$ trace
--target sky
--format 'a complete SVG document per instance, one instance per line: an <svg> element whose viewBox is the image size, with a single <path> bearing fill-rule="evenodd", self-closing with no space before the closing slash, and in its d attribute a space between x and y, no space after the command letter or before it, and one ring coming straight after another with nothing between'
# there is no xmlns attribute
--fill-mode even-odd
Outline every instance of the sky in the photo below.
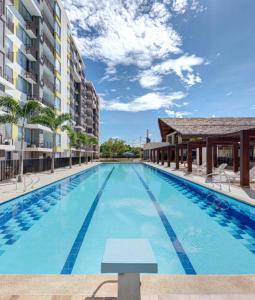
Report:
<svg viewBox="0 0 255 300"><path fill-rule="evenodd" d="M99 0L63 0L64 4L72 26L72 30L86 65L86 77L94 83L101 102L100 125L100 138L102 142L111 137L120 138L133 145L139 144L140 136L144 142L147 128L153 141L160 140L160 134L158 128L158 117L194 117L255 116L255 0Z"/></svg>

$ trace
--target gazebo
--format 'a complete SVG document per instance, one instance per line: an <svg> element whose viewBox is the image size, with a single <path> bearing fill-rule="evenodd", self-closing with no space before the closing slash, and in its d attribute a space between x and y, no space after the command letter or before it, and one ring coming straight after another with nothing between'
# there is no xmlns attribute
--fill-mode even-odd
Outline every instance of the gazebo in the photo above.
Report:
<svg viewBox="0 0 255 300"><path fill-rule="evenodd" d="M175 161L176 169L179 169L179 162L184 163L184 152L188 172L192 172L193 152L195 149L198 163L200 166L204 160L206 164L206 173L211 174L213 170L217 165L217 152L218 147L227 146L232 148L233 158L233 171L236 172L240 169L240 185L247 188L250 184L249 172L250 166L250 155L253 154L253 145L255 141L255 118L231 118L226 117L222 118L162 118L158 119L159 127L163 145L158 145L154 143L146 144L144 149L145 157L147 156L151 161L163 164L166 159L168 167L172 161Z"/></svg>

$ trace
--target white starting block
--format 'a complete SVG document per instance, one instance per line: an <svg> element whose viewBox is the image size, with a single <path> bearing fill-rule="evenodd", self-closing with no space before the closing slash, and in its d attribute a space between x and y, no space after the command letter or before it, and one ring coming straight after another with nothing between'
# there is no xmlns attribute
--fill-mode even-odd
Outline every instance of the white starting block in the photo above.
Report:
<svg viewBox="0 0 255 300"><path fill-rule="evenodd" d="M152 249L148 240L142 239L109 239L107 241L103 258L101 265L101 273L118 273L118 300L141 300L140 287L140 273L158 273L158 266L153 253Z"/></svg>

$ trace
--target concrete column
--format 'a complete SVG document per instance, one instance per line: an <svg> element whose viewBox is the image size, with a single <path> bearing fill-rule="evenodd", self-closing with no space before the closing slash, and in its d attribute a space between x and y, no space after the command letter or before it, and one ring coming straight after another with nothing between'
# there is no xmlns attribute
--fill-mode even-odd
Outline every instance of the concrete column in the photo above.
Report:
<svg viewBox="0 0 255 300"><path fill-rule="evenodd" d="M240 185L244 187L249 187L250 185L249 166L249 136L247 131L243 130L242 130L240 134Z"/></svg>
<svg viewBox="0 0 255 300"><path fill-rule="evenodd" d="M123 274L118 274L118 300L139 300L141 299L140 288L140 274L138 273L121 273Z"/></svg>

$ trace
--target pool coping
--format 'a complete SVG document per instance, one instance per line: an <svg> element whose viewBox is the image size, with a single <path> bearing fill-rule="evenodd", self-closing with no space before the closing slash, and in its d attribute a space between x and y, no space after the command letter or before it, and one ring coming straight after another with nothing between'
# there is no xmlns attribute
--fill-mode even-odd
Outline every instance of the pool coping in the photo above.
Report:
<svg viewBox="0 0 255 300"><path fill-rule="evenodd" d="M236 195L231 192L225 192L224 190L220 190L211 186L208 184L197 181L195 178L188 178L183 176L185 175L177 174L176 175L175 171L170 169L171 168L166 168L166 166L159 166L152 163L146 162L142 162L143 164L156 169L168 175L174 176L178 178L180 178L184 180L198 185L199 186L206 188L212 191L223 195L233 199L233 200L241 202L253 208L255 208L255 199L252 198L247 195L248 199L244 198L241 194L240 196Z"/></svg>
<svg viewBox="0 0 255 300"><path fill-rule="evenodd" d="M117 291L117 275L0 275L0 296L13 295L24 295L28 297L32 295L39 295L43 296L54 295L62 295L60 296L71 295L75 296L80 295L90 297L89 299L102 299L96 297L116 297ZM255 295L255 275L160 275L141 275L141 292L142 296L185 295L190 295L194 294L199 295L229 295ZM95 298L91 298L95 290L102 285Z"/></svg>
<svg viewBox="0 0 255 300"><path fill-rule="evenodd" d="M13 197L10 196L11 198L4 200L0 202L0 207L5 204L9 203L32 192L37 191L48 186L55 184L61 181L71 177L75 176L99 165L103 163L100 162L94 162L93 165L87 166L89 165L85 165L85 168L81 169L78 169L77 172L75 172L54 180L53 177L51 182L41 185L30 190L25 192L21 192ZM48 171L40 173L41 174L47 174L47 172ZM39 173L34 173L37 174ZM69 168L68 170L70 170ZM54 176L54 173L53 174Z"/></svg>

